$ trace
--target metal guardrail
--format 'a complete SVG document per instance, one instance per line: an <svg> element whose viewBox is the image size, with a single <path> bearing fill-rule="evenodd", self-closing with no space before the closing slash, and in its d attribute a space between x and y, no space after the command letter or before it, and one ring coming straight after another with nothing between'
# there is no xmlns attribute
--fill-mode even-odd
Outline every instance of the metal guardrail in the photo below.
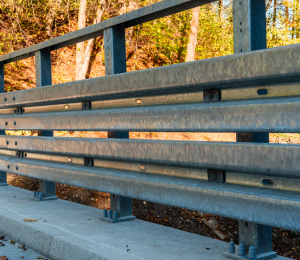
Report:
<svg viewBox="0 0 300 260"><path fill-rule="evenodd" d="M146 70L137 71L67 83L15 92L8 92L0 94L0 107L4 108L20 106L29 106L51 104L62 104L70 102L101 100L151 96L159 95L194 92L217 88L222 90L221 100L240 99L244 99L249 97L256 98L272 96L299 95L300 68L298 64L300 55L299 44L294 45L279 47L262 51L256 51L245 53L179 64ZM271 90L260 94L256 90L263 89L271 87ZM281 83L279 89L275 84ZM241 92L242 86L246 88ZM248 87L253 87L252 92ZM239 88L239 92L234 90Z"/></svg>
<svg viewBox="0 0 300 260"><path fill-rule="evenodd" d="M300 145L265 144L269 132L300 133L300 44L264 50L256 50L265 48L265 28L256 33L255 22L265 27L264 0L252 3L233 1L235 52L243 53L228 56L134 72L126 73L125 46L125 28L210 2L193 0L166 0L152 5L25 49L0 57L0 85L4 90L3 64L36 55L37 86L44 86L39 88L0 94L0 126L2 130L36 130L43 131L66 130L92 130L111 131L106 139L0 136L0 186L6 183L6 172L42 179L40 189L45 198L55 196L54 182L67 184L111 193L111 208L117 211L120 221L132 219L131 198L135 198L239 219L240 241L246 245L246 253L250 246L256 246L258 260L274 257L272 250L272 226L300 231ZM106 70L107 76L51 86L50 51L104 34L105 43ZM128 140L128 131L211 132L237 132L240 140L246 135L247 143L142 140ZM238 259L245 257L230 253L227 257ZM250 14L249 9L256 12L256 21ZM239 27L246 27L246 38ZM111 55L117 60L116 64L111 62ZM259 48L256 42L260 39L262 43ZM115 51L114 44L122 47Z"/></svg>

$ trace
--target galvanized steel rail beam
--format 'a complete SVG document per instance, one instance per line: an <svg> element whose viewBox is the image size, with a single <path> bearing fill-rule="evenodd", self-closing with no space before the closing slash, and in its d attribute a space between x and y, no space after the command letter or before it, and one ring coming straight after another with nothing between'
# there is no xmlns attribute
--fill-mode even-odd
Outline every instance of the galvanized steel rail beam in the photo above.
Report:
<svg viewBox="0 0 300 260"><path fill-rule="evenodd" d="M17 158L2 155L0 158L0 170L8 169L10 173L57 182L93 190L101 191L172 206L184 208L257 223L296 231L300 231L300 224L299 220L300 208L300 194L296 192L283 191L238 185L214 183L199 180L179 178L126 171L114 170L102 168L95 168L80 166L73 166L61 163L57 163Z"/></svg>
<svg viewBox="0 0 300 260"><path fill-rule="evenodd" d="M67 34L41 43L16 51L12 53L0 56L0 62L8 63L34 56L36 51L44 49L54 50L84 41L103 35L103 29L123 24L125 28L126 28L157 19L176 13L183 11L212 2L212 0L164 0L156 3L133 11L110 19Z"/></svg>
<svg viewBox="0 0 300 260"><path fill-rule="evenodd" d="M77 131L86 130L109 131L156 131L181 132L185 131L192 132L267 132L300 133L300 127L299 113L300 109L300 97L290 97L288 98L275 98L254 100L230 101L207 103L198 103L174 105L121 108L75 111L51 113L44 113L0 116L0 125L2 129L9 130L72 130Z"/></svg>
<svg viewBox="0 0 300 260"><path fill-rule="evenodd" d="M68 102L100 100L144 96L151 96L172 93L185 93L217 88L224 89L237 88L270 84L285 84L289 82L300 82L300 44L280 47L261 51L257 51L214 58L192 62L115 75L60 84L45 87L0 94L0 108L22 106L29 106L47 104L60 104Z"/></svg>
<svg viewBox="0 0 300 260"><path fill-rule="evenodd" d="M179 141L145 140L136 140L80 138L62 138L11 136L0 136L0 149L6 149L41 154L64 155L78 157L87 157L104 159L127 162L141 163L210 169L218 169L227 171L231 171L266 174L271 176L300 177L300 145L267 144L241 143L211 142Z"/></svg>

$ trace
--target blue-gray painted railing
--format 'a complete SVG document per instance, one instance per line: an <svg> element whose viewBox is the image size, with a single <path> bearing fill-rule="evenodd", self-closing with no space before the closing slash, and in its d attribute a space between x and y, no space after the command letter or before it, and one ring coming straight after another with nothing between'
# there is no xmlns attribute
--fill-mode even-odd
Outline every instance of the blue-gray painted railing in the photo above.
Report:
<svg viewBox="0 0 300 260"><path fill-rule="evenodd" d="M203 0L165 0L157 3L48 41L0 57L0 92L4 90L4 64L29 57L35 56L38 88L8 93L0 93L0 123L1 127L0 146L0 185L6 185L6 172L40 179L40 190L45 199L55 199L55 182L111 193L111 209L118 212L118 221L133 219L132 213L131 198L135 198L209 213L239 219L239 238L246 248L246 254L250 246L255 246L258 259L268 259L276 255L272 250L272 226L300 231L300 146L289 144L269 144L269 133L300 133L300 44L266 50L266 21L264 0L233 1L234 55L134 72L126 72L125 28L211 2ZM102 35L104 39L106 76L97 78L55 85L51 85L51 51L65 46ZM129 140L129 131L210 132L237 132L237 143L145 140ZM65 138L51 137L54 130L94 130L108 131L108 139ZM39 130L39 137L5 136L5 130ZM241 259L238 255L227 252L226 257Z"/></svg>

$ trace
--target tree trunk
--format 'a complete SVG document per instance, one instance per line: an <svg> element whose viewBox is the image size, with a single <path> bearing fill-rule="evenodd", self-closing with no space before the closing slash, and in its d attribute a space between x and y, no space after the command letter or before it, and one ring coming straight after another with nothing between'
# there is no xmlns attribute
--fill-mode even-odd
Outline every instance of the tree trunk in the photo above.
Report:
<svg viewBox="0 0 300 260"><path fill-rule="evenodd" d="M297 15L296 19L297 17L296 22L296 38L299 39L300 37L300 0L298 0L297 4L296 5L296 11Z"/></svg>
<svg viewBox="0 0 300 260"><path fill-rule="evenodd" d="M289 28L289 7L287 6L285 6L285 16L284 21L286 28Z"/></svg>
<svg viewBox="0 0 300 260"><path fill-rule="evenodd" d="M187 47L187 51L186 62L193 61L195 60L195 51L197 43L197 38L199 23L199 19L200 7L197 7L192 10L193 18L192 16L191 27L191 32L189 38L189 42Z"/></svg>
<svg viewBox="0 0 300 260"><path fill-rule="evenodd" d="M86 79L85 78L85 74L84 76L83 72L84 54L84 42L81 42L76 44L76 80ZM87 0L80 0L79 14L78 17L78 29L80 29L85 28L86 22L86 10Z"/></svg>
<svg viewBox="0 0 300 260"><path fill-rule="evenodd" d="M219 16L222 23L223 20L223 0L219 0Z"/></svg>
<svg viewBox="0 0 300 260"><path fill-rule="evenodd" d="M273 0L268 0L267 4L266 5L266 11L268 11L271 5L272 1Z"/></svg>
<svg viewBox="0 0 300 260"><path fill-rule="evenodd" d="M275 29L276 24L277 12L277 0L274 0L274 2L273 9L274 7L273 12L273 26Z"/></svg>
<svg viewBox="0 0 300 260"><path fill-rule="evenodd" d="M82 66L81 73L83 77L82 79L85 79L89 67L90 59L94 44L95 40L94 38L88 41L86 47L84 54L83 64ZM102 0L100 5L98 6L97 13L96 17L94 21L94 24L101 22L104 10L104 4L105 0Z"/></svg>
<svg viewBox="0 0 300 260"><path fill-rule="evenodd" d="M60 7L62 0L51 0L53 1L49 1L49 10L46 16L46 25L45 29L47 34L51 39L52 37L53 26L55 15L56 17L56 10Z"/></svg>

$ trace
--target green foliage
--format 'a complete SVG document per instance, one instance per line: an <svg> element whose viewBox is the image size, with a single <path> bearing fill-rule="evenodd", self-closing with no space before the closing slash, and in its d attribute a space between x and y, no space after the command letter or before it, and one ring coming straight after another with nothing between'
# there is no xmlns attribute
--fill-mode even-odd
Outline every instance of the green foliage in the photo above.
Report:
<svg viewBox="0 0 300 260"><path fill-rule="evenodd" d="M144 24L141 29L140 36L145 38L147 43L154 46L156 50L153 57L155 61L160 65L166 65L179 63L184 61L190 28L191 13L190 11L186 11L163 18Z"/></svg>
<svg viewBox="0 0 300 260"><path fill-rule="evenodd" d="M207 8L207 6L202 7L200 14L200 23L198 33L198 43L196 49L196 60L204 59L221 56L233 54L233 36L232 13L232 9L231 5L225 9L226 15L221 18L218 14L218 10L216 5L212 5L211 8Z"/></svg>

